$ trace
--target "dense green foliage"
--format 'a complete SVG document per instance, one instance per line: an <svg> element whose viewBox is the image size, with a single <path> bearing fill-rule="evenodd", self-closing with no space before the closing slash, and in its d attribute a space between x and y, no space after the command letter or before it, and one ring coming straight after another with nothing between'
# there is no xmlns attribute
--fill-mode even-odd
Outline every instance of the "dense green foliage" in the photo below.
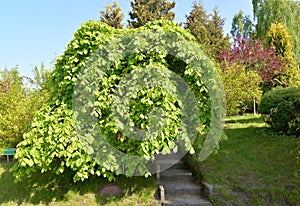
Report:
<svg viewBox="0 0 300 206"><path fill-rule="evenodd" d="M133 28L137 28L143 26L149 22L161 19L172 20L174 20L175 16L175 13L171 11L175 6L175 1L170 2L167 0L131 0L130 2L132 10L129 12L130 18L129 23L129 27Z"/></svg>
<svg viewBox="0 0 300 206"><path fill-rule="evenodd" d="M291 59L293 58L292 53L291 37L290 36L288 33L287 28L284 24L280 23L274 24L272 23L268 32L266 36L266 41L267 45L272 46L275 50L277 55L282 56L280 57Z"/></svg>
<svg viewBox="0 0 300 206"><path fill-rule="evenodd" d="M23 134L29 130L31 122L36 112L41 106L45 101L47 97L47 92L38 90L32 87L39 86L39 84L31 84L29 79L20 76L20 75L16 68L9 70L1 70L0 84L1 88L0 93L0 149L7 147L15 147L23 138ZM39 71L37 67L35 71Z"/></svg>
<svg viewBox="0 0 300 206"><path fill-rule="evenodd" d="M259 107L260 112L265 115L265 120L271 127L275 132L280 132L285 133L291 135L300 135L300 87L292 87L290 88L280 89L276 89L264 94L261 100Z"/></svg>
<svg viewBox="0 0 300 206"><path fill-rule="evenodd" d="M227 115L236 115L241 112L244 113L247 108L251 108L254 104L254 102L259 100L261 96L262 92L260 88L261 78L255 70L246 70L245 67L239 64L229 65L223 68L221 77L223 82L224 89L226 97Z"/></svg>
<svg viewBox="0 0 300 206"><path fill-rule="evenodd" d="M200 44L204 45L206 51L209 55L216 60L220 52L224 49L226 50L230 48L229 37L224 35L223 27L226 21L219 16L219 12L216 7L212 14L207 14L201 2L194 1L193 8L190 13L190 14L186 16L187 20L185 24L185 28L190 30L192 34L196 37L196 39Z"/></svg>
<svg viewBox="0 0 300 206"><path fill-rule="evenodd" d="M114 1L113 5L108 4L105 8L105 10L104 11L100 11L100 21L105 23L112 27L119 29L122 29L123 27L124 26L122 21L123 21L125 15L122 12L122 10L117 2L118 1Z"/></svg>
<svg viewBox="0 0 300 206"><path fill-rule="evenodd" d="M273 22L274 23L282 23L286 25L288 29L288 33L290 34L292 43L292 49L294 56L294 58L299 66L300 62L300 39L299 35L300 31L299 23L300 19L300 5L299 1L293 0L253 0L254 16L257 22L256 27L256 35L260 38L265 38Z"/></svg>
<svg viewBox="0 0 300 206"><path fill-rule="evenodd" d="M16 177L20 178L35 171L55 171L59 174L70 168L74 171L74 181L83 180L92 175L103 176L112 180L124 170L127 176L136 174L148 176L149 172L146 167L147 160L159 152L165 154L178 149L177 142L182 140L186 151L193 153L200 150L204 140L200 135L207 133L209 129L211 118L211 102L208 90L215 90L221 99L222 97L217 88L220 81L216 78L217 72L212 63L204 54L200 45L193 43L193 36L172 22L161 20L136 29L117 30L101 22L88 21L81 26L69 44L63 55L58 58L55 68L51 76L51 101L37 115L31 129L24 137L24 141L18 145L16 156L18 161L14 167ZM166 82L164 78L169 70L174 72L186 82L192 90L198 103L199 111L192 107L187 113L183 112L182 107L186 102L193 101L187 93L183 93L184 101L171 93L173 86L165 91L158 87L146 87L137 91L131 90L125 93L120 100L116 99L115 92L123 93L115 87L122 83L124 77L130 74L134 79L150 68L147 78L151 79L151 72L161 82ZM166 126L160 131L152 131L158 133L155 139L143 135L144 141L139 141L133 138L127 126L134 126L140 130L151 130L153 124ZM128 105L130 116L122 115L130 118L129 125L122 122L116 122L112 111L118 111L121 115L124 109L120 106L130 97ZM87 141L94 142L87 148L86 142L82 140L93 126L100 129L105 139L90 137ZM76 105L77 96L82 92L92 91L91 95L95 97L82 104ZM189 127L191 122L200 116L200 129L193 128L183 129L180 124L185 123ZM159 111L163 110L166 118L159 118L153 122L151 118L151 111ZM193 145L187 134L198 134L197 145ZM97 82L89 81L90 75L99 74L101 68L105 68L103 76L92 76ZM222 111L222 107L215 107L216 114ZM172 45L164 42L173 37ZM88 118L77 118L82 114L87 114ZM89 121L89 117L96 120L96 122ZM133 160L127 156L138 157ZM146 36L149 42L145 41ZM107 146L107 141L111 146Z"/></svg>

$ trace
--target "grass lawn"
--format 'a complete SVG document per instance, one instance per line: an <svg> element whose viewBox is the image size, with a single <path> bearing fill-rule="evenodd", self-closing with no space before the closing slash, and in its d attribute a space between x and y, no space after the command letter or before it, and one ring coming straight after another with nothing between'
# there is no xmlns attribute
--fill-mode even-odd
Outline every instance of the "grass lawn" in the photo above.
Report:
<svg viewBox="0 0 300 206"><path fill-rule="evenodd" d="M230 205L300 205L300 164L297 160L295 154L298 150L300 146L300 138L292 138L285 136L274 135L268 131L267 127L260 117L256 117L252 115L229 117L226 122L225 131L228 137L228 140L220 142L220 148L218 154L212 155L207 159L200 163L194 160L190 162L196 165L205 181L214 186L214 192L211 198L213 205L219 206ZM13 177L9 170L13 163L6 163L4 160L0 162L0 205L90 205L157 205L158 203L154 196L157 189L156 179L154 177L146 179L141 177L128 178L120 177L117 182L125 193L123 197L118 198L104 199L98 194L101 186L109 182L101 178L91 178L84 182L73 183L71 178L72 174L57 177L51 174L34 174L31 178L26 178L18 184L13 183Z"/></svg>
<svg viewBox="0 0 300 206"><path fill-rule="evenodd" d="M49 174L35 174L30 178L26 178L19 183L14 184L14 179L9 170L13 163L7 163L1 160L0 165L0 205L8 206L17 205L57 205L68 206L87 205L91 206L96 205L123 205L125 206L130 205L134 206L139 205L157 205L157 201L154 197L157 187L156 179L153 177L147 179L142 177L126 178L121 176L117 181L117 183L126 194L122 197L106 198L100 197L99 192L101 186L108 183L107 181L101 178L91 178L84 182L73 183L71 177L65 176L56 177L55 175Z"/></svg>
<svg viewBox="0 0 300 206"><path fill-rule="evenodd" d="M300 165L296 158L295 154L300 145L299 138L292 138L285 136L277 136L270 133L261 118L251 115L231 117L226 120L225 132L229 139L221 142L218 154L212 155L207 159L200 163L200 170L205 181L214 186L214 194L210 197L214 205L300 205L300 179L299 175L300 169Z"/></svg>

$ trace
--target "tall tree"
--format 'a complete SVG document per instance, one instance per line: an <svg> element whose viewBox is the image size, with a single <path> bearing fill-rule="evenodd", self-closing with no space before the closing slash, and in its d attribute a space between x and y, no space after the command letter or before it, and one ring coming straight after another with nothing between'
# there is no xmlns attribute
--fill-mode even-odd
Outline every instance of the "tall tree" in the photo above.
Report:
<svg viewBox="0 0 300 206"><path fill-rule="evenodd" d="M192 9L189 15L186 16L187 21L185 24L185 28L190 30L191 32L196 38L198 42L204 45L208 45L209 43L209 32L207 27L209 20L209 16L206 12L204 8L203 4L200 0L199 2L195 1L194 0Z"/></svg>
<svg viewBox="0 0 300 206"><path fill-rule="evenodd" d="M235 14L235 15L232 21L232 27L230 32L233 38L234 37L243 36L243 37L250 38L255 32L255 26L251 20L249 15L244 15L242 10L238 12L240 13Z"/></svg>
<svg viewBox="0 0 300 206"><path fill-rule="evenodd" d="M100 21L105 23L113 27L118 29L122 29L124 25L122 22L124 18L125 15L122 12L122 10L116 0L115 2L114 0L113 5L108 4L105 8L105 10L100 11Z"/></svg>
<svg viewBox="0 0 300 206"><path fill-rule="evenodd" d="M175 16L175 13L170 11L175 7L175 1L169 2L166 0L131 0L131 5L132 9L129 13L130 17L131 20L128 21L131 28L137 28L142 26L146 24L147 22L156 20L164 18L168 20L174 20Z"/></svg>
<svg viewBox="0 0 300 206"><path fill-rule="evenodd" d="M272 23L282 23L286 25L288 29L288 33L290 34L292 41L292 48L296 62L300 65L300 35L299 37L300 29L300 2L295 0L252 0L253 6L254 16L257 22L256 28L257 36L261 38L265 38L270 28Z"/></svg>
<svg viewBox="0 0 300 206"><path fill-rule="evenodd" d="M219 14L219 11L217 7L215 7L212 14L209 16L211 16L211 20L208 23L208 27L210 43L208 47L210 47L209 52L211 56L215 58L218 57L218 56L223 49L227 50L230 49L230 39L229 35L224 36L224 32L223 28L225 24L225 19L222 19Z"/></svg>
<svg viewBox="0 0 300 206"><path fill-rule="evenodd" d="M197 41L205 46L206 52L214 58L217 58L219 53L224 49L229 49L230 47L229 37L224 35L223 27L225 22L226 21L219 16L219 12L217 8L214 9L213 14L207 14L205 10L201 1L193 1L193 8L190 13L190 14L186 16L187 20L185 24L185 28L190 30L192 34L196 37Z"/></svg>

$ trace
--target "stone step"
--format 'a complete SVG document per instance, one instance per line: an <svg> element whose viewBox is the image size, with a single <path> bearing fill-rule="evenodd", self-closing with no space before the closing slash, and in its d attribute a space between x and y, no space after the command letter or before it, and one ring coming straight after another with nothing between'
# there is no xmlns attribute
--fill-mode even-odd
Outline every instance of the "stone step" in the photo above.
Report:
<svg viewBox="0 0 300 206"><path fill-rule="evenodd" d="M173 169L186 168L185 164L181 161L175 160L170 159L172 160L163 159L165 160L157 160L156 163L157 164L160 166L160 171L164 171L168 169Z"/></svg>
<svg viewBox="0 0 300 206"><path fill-rule="evenodd" d="M169 196L173 196L180 195L178 196L185 195L196 195L200 196L202 195L202 191L200 186L194 183L190 182L161 182L160 184L164 187L165 193L165 197L168 198Z"/></svg>
<svg viewBox="0 0 300 206"><path fill-rule="evenodd" d="M171 196L166 199L165 202L162 203L163 206L212 206L212 205L208 200L204 199L199 196L189 195L180 195L176 196Z"/></svg>
<svg viewBox="0 0 300 206"><path fill-rule="evenodd" d="M192 174L192 173L187 170L183 169L175 169L171 168L173 169L169 169L161 173L160 174L160 182L194 182L195 180L195 179Z"/></svg>

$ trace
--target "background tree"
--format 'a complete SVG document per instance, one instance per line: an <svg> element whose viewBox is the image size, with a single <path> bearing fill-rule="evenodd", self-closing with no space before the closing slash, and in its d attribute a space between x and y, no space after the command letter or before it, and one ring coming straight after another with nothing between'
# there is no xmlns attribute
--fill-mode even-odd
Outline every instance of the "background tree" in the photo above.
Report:
<svg viewBox="0 0 300 206"><path fill-rule="evenodd" d="M175 7L175 1L169 2L166 0L131 0L130 4L132 9L129 13L130 17L129 23L129 27L133 28L137 28L142 26L146 24L147 22L152 21L158 20L163 18L169 20L174 20L175 16L175 13L170 11Z"/></svg>
<svg viewBox="0 0 300 206"><path fill-rule="evenodd" d="M276 55L276 50L272 47L264 47L264 41L260 39L250 39L241 37L237 37L234 41L233 46L230 51L223 50L220 55L220 65L222 70L226 70L227 66L238 65L243 65L246 71L253 70L257 72L261 78L262 82L261 83L262 89L264 92L269 90L275 86L277 86L277 79L280 75L284 74L285 67L284 63L280 57Z"/></svg>
<svg viewBox="0 0 300 206"><path fill-rule="evenodd" d="M187 20L186 25L185 23L185 28L190 30L191 32L196 38L199 43L204 45L207 53L214 58L217 59L220 52L224 49L229 49L230 47L229 36L225 36L223 28L226 21L219 16L219 12L217 8L215 8L212 14L207 14L205 10L201 1L194 1L193 4L193 8L190 13L190 14L186 16Z"/></svg>
<svg viewBox="0 0 300 206"><path fill-rule="evenodd" d="M51 73L50 71L46 69L44 63L42 63L40 67L36 66L34 68L34 76L32 80L31 79L31 83L37 87L39 89L45 91L43 90L48 90L50 89L48 83L49 85L49 81Z"/></svg>
<svg viewBox="0 0 300 206"><path fill-rule="evenodd" d="M299 37L300 29L300 24L299 26L300 18L300 2L295 0L252 0L253 5L254 17L257 22L256 29L258 38L265 38L273 22L274 23L282 23L286 25L289 33L291 37L292 49L294 56L294 58L299 66L300 62L300 35Z"/></svg>
<svg viewBox="0 0 300 206"><path fill-rule="evenodd" d="M227 36L224 35L224 31L223 28L225 24L225 19L222 19L219 14L219 11L217 7L215 7L212 14L209 16L211 16L211 20L208 23L208 29L209 33L210 45L211 48L209 52L210 53L212 57L216 58L223 49L227 49L226 50L230 48L230 44L229 40L230 38L227 34Z"/></svg>
<svg viewBox="0 0 300 206"><path fill-rule="evenodd" d="M100 11L100 21L105 23L108 24L108 25L118 29L122 29L124 25L123 22L122 24L125 15L122 12L122 10L116 0L115 2L114 0L113 5L108 4L105 8L105 10Z"/></svg>
<svg viewBox="0 0 300 206"><path fill-rule="evenodd" d="M32 120L35 114L40 107L44 104L48 97L47 92L39 89L37 89L36 85L32 85L30 79L25 77L21 77L17 69L18 68L14 68L10 70L1 70L0 73L1 74L0 81L0 145L0 149L7 147L15 147L23 138L23 134L29 130ZM36 71L41 72L36 66Z"/></svg>
<svg viewBox="0 0 300 206"><path fill-rule="evenodd" d="M232 36L232 37L236 37L241 36L249 38L255 34L255 26L250 19L250 16L248 15L244 15L242 10L239 13L235 14L235 15L232 22L232 27L230 32Z"/></svg>
<svg viewBox="0 0 300 206"><path fill-rule="evenodd" d="M267 45L273 47L275 50L277 55L283 58L293 60L293 55L291 42L291 38L288 32L287 28L284 24L280 23L274 24L272 23L268 32L266 35L266 41Z"/></svg>
<svg viewBox="0 0 300 206"><path fill-rule="evenodd" d="M192 34L196 37L196 40L200 43L204 45L209 45L209 32L207 27L209 21L209 16L206 12L204 8L203 3L200 1L194 1L193 4L192 10L191 10L189 15L185 15L187 20L184 27L190 30Z"/></svg>
<svg viewBox="0 0 300 206"><path fill-rule="evenodd" d="M252 107L260 98L262 94L262 91L260 87L261 78L255 70L246 70L245 66L241 64L237 63L236 64L228 65L223 68L221 77L224 88L224 90L226 97L227 115L236 115L239 113L244 113L247 109ZM255 108L254 111L255 113Z"/></svg>

